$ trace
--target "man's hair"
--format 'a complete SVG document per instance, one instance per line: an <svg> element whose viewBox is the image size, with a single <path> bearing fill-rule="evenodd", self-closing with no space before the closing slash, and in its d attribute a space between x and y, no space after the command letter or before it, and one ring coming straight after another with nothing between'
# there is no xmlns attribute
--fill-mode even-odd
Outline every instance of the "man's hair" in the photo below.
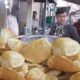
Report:
<svg viewBox="0 0 80 80"><path fill-rule="evenodd" d="M33 15L34 13L38 14L37 13L36 11L33 11Z"/></svg>
<svg viewBox="0 0 80 80"><path fill-rule="evenodd" d="M56 16L57 15L67 12L66 13L68 12L66 8L64 7L59 7L61 8L57 8L56 12Z"/></svg>
<svg viewBox="0 0 80 80"><path fill-rule="evenodd" d="M11 13L12 15L16 15L17 13L16 12L20 9L16 6L18 5L13 5L12 8Z"/></svg>

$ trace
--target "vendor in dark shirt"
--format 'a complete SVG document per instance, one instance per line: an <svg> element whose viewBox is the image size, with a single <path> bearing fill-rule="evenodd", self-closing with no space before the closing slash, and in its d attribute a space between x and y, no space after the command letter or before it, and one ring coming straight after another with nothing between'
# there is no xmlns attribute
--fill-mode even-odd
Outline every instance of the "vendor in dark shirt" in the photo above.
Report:
<svg viewBox="0 0 80 80"><path fill-rule="evenodd" d="M54 24L53 24L51 29L50 34L51 35L62 37L69 37L79 42L80 42L80 36L79 36L77 31L75 27L73 25L67 24L67 17L68 17L66 8L60 7L62 8L58 8L56 12L56 21L58 21Z"/></svg>
<svg viewBox="0 0 80 80"><path fill-rule="evenodd" d="M74 25L76 28L78 32L78 33L80 37L80 18L78 21L74 23Z"/></svg>

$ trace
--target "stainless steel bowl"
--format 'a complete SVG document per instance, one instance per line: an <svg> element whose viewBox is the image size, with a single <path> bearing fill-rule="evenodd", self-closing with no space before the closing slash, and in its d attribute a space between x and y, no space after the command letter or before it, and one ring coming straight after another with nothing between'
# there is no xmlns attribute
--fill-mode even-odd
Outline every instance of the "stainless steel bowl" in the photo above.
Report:
<svg viewBox="0 0 80 80"><path fill-rule="evenodd" d="M43 38L47 38L50 42L54 41L57 37L56 36L44 35L30 35L28 36L26 35L20 39L25 42L30 42L37 39Z"/></svg>

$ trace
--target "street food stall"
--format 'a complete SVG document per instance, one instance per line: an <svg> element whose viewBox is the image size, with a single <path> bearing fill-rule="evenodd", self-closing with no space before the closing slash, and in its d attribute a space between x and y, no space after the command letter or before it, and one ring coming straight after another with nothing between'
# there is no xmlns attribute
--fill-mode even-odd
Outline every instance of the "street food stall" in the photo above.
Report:
<svg viewBox="0 0 80 80"><path fill-rule="evenodd" d="M0 80L80 80L80 43L70 38L66 37L60 37L47 35L33 35L13 36L10 34L6 36L5 36L7 33L8 32L4 30L2 33L2 35L0 37ZM46 5L47 1L43 0L45 1L44 12L42 21L43 25L43 34L44 34L45 23L45 19ZM31 13L31 11L29 11L30 8L32 11L32 6L31 8L32 2L29 2L28 7L28 13L27 18L28 18L27 22L28 24L26 25L30 26L28 22L29 19L30 22L31 18L32 17L28 17L32 14L29 15L29 13Z"/></svg>
<svg viewBox="0 0 80 80"><path fill-rule="evenodd" d="M77 4L79 4L80 6L80 0L64 0L70 2Z"/></svg>

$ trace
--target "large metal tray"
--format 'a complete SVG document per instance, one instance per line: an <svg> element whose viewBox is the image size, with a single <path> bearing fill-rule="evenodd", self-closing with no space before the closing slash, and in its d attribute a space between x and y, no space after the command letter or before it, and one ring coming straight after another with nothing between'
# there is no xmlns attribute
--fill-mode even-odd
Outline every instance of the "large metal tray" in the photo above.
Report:
<svg viewBox="0 0 80 80"><path fill-rule="evenodd" d="M53 41L57 38L56 36L44 35L28 35L30 36L24 35L22 38L21 36L21 40L25 42L30 42L37 39L43 38L47 38L48 40L48 41L52 42Z"/></svg>

